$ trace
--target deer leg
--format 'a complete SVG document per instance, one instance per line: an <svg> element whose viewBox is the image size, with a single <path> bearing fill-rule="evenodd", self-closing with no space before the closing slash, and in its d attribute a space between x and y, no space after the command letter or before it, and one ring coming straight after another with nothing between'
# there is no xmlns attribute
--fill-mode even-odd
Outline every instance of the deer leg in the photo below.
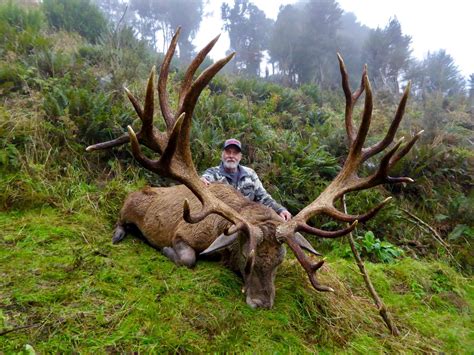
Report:
<svg viewBox="0 0 474 355"><path fill-rule="evenodd" d="M177 265L180 266L182 265L191 268L195 266L196 260L196 253L194 249L189 246L186 242L179 238L175 238L172 243L174 245L171 247L164 247L162 251L165 256L167 257Z"/></svg>
<svg viewBox="0 0 474 355"><path fill-rule="evenodd" d="M112 243L115 244L116 244L123 240L127 233L124 225L119 222L118 222L114 231L114 233L112 239Z"/></svg>

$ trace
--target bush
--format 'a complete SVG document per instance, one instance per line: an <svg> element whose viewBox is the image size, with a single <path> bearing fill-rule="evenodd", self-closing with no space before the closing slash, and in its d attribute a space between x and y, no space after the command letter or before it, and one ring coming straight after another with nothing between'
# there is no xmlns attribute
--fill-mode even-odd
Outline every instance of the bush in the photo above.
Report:
<svg viewBox="0 0 474 355"><path fill-rule="evenodd" d="M386 263L392 262L397 258L403 255L403 250L386 241L381 241L376 237L372 231L367 231L363 237L357 237L357 244L362 254L367 256L373 261L380 261Z"/></svg>
<svg viewBox="0 0 474 355"><path fill-rule="evenodd" d="M63 29L67 31L78 33L92 43L97 43L99 39L105 32L107 28L107 24L106 20L100 11L95 5L91 4L90 0L43 0L43 6L44 12L50 26L58 30Z"/></svg>
<svg viewBox="0 0 474 355"><path fill-rule="evenodd" d="M5 23L14 28L19 32L30 30L37 32L42 28L43 22L43 18L41 12L34 10L27 10L14 4L13 1L10 1L5 4L0 4L0 22Z"/></svg>
<svg viewBox="0 0 474 355"><path fill-rule="evenodd" d="M43 28L44 20L43 14L38 10L26 10L14 4L11 1L5 4L0 4L0 34L0 56L12 55L19 56L31 53L32 50L38 47L44 47L46 41L39 31Z"/></svg>
<svg viewBox="0 0 474 355"><path fill-rule="evenodd" d="M8 64L4 62L0 62L0 94L6 94L10 92L20 91L24 85L24 77L27 71L23 65L15 63L13 64Z"/></svg>

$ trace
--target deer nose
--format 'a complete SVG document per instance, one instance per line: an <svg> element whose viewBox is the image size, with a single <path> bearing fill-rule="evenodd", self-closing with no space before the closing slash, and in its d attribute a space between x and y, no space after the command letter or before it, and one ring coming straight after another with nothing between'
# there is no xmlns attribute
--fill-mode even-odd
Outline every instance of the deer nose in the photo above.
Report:
<svg viewBox="0 0 474 355"><path fill-rule="evenodd" d="M271 309L273 305L273 303L271 299L266 300L259 298L255 298L248 297L246 298L246 302L251 308L255 309L258 308Z"/></svg>

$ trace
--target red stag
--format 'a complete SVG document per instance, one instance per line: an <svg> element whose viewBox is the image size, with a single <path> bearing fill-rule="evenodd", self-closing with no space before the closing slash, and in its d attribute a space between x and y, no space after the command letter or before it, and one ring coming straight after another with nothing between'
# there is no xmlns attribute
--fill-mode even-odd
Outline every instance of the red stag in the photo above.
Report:
<svg viewBox="0 0 474 355"><path fill-rule="evenodd" d="M285 256L284 243L290 247L305 270L313 287L320 291L333 291L330 287L320 284L314 274L324 264L323 260L314 262L302 250L321 256L299 232L303 232L323 238L341 237L354 229L358 222L364 222L371 218L388 202L389 198L365 214L355 215L345 214L334 207L334 202L348 192L366 189L382 184L413 182L409 177L390 177L388 173L391 167L409 151L421 133L417 134L401 149L401 139L381 158L377 170L369 177L359 177L356 173L363 162L387 148L393 141L404 111L409 91L409 86L405 91L390 127L383 140L370 147L363 147L370 125L372 114L372 93L365 68L360 86L353 94L350 89L346 70L342 57L338 57L346 101L345 122L349 145L349 153L341 171L317 199L302 210L290 222L285 222L270 208L248 200L230 186L222 184L213 184L207 188L201 181L192 161L190 145L190 134L193 112L200 94L209 82L234 55L230 55L214 63L194 79L196 70L217 41L218 36L199 52L188 68L182 81L176 112L170 106L166 86L171 59L174 53L179 33L178 29L165 56L160 72L157 89L160 109L166 125L166 130L162 132L153 126L154 108L154 88L155 72L154 67L148 81L144 106L126 89L128 96L142 122L141 128L137 134L129 126L127 134L113 140L89 146L86 151L111 148L130 141L133 155L142 166L151 171L178 181L184 185L160 188L147 187L128 196L124 202L114 234L113 241L117 242L124 237L129 225L135 225L152 246L162 249L166 256L178 265L194 266L198 254L203 255L221 251L230 268L242 273L247 303L252 307L272 308L275 294L274 281L277 268ZM339 221L352 223L349 227L336 231L327 231L310 226L307 222L312 216L325 214ZM365 90L365 102L361 122L358 130L354 126L352 116L354 105ZM140 143L160 155L159 159L150 159L141 152Z"/></svg>

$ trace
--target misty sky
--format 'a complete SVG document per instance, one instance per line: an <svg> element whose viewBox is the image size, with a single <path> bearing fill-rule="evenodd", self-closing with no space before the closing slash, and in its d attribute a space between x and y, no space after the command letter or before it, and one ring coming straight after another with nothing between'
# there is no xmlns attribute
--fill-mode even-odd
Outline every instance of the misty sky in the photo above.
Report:
<svg viewBox="0 0 474 355"><path fill-rule="evenodd" d="M445 49L454 59L463 76L467 77L474 72L474 47L472 38L474 34L474 1L468 0L442 0L438 1L421 0L337 0L344 11L353 12L356 16L359 22L372 28L385 27L391 17L396 16L402 27L403 34L411 35L413 54L416 58L423 59L427 52ZM204 10L209 16L202 21L200 30L194 42L198 50L215 35L222 32L221 38L210 55L214 59L222 58L229 46L228 38L222 30L222 22L220 18L220 7L223 2L233 3L233 0L209 0ZM268 17L276 19L280 5L295 3L297 0L251 0L255 5L267 13Z"/></svg>

